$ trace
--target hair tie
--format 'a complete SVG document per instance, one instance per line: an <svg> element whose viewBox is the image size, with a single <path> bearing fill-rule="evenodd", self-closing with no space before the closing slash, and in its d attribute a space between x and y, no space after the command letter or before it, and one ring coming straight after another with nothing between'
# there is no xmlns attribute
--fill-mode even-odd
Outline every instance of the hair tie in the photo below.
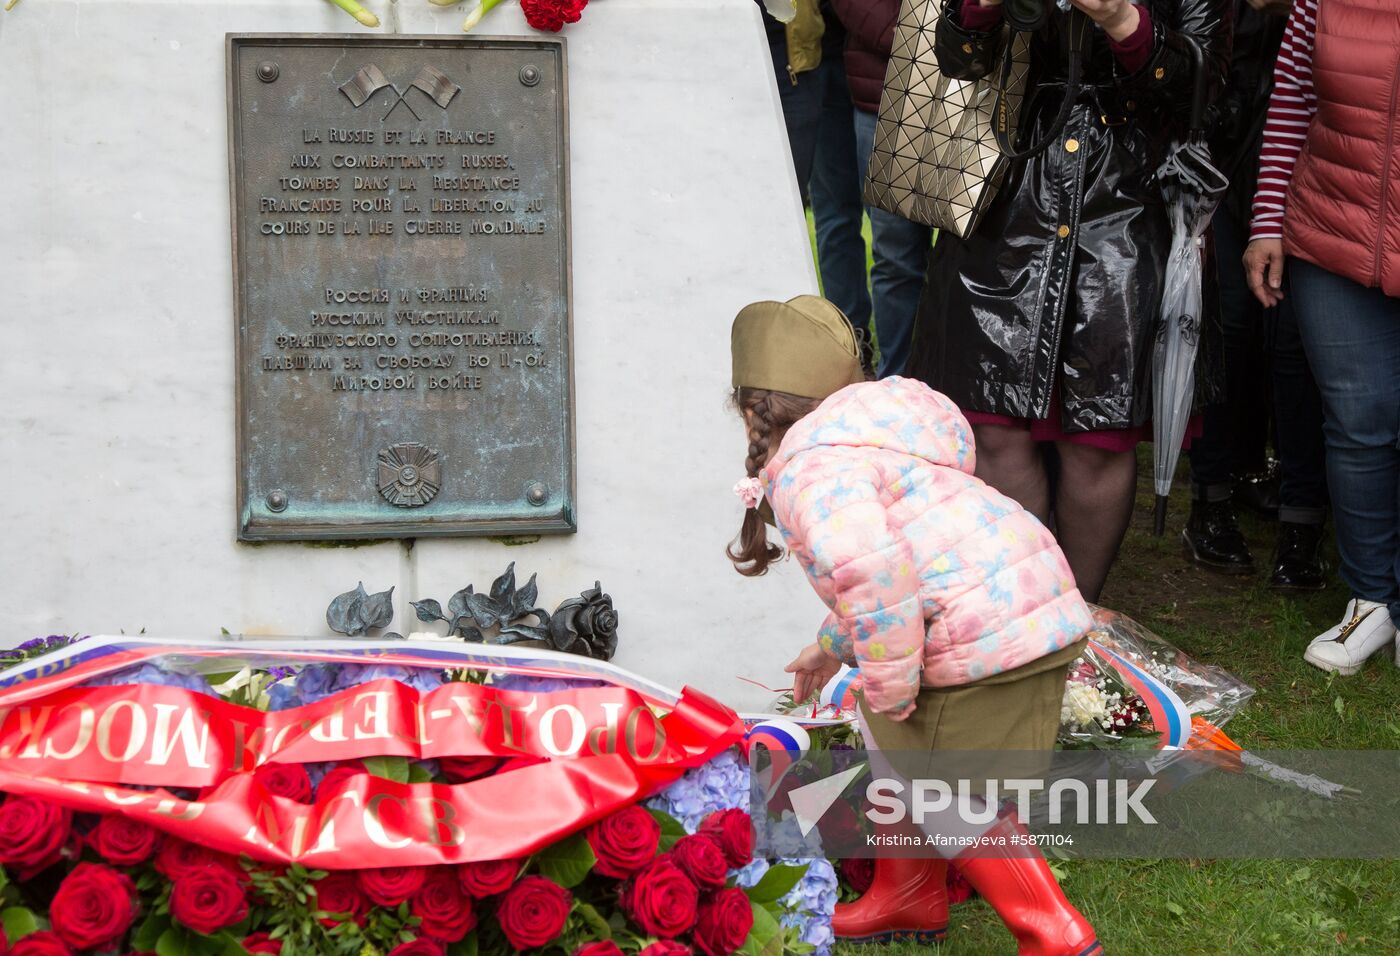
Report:
<svg viewBox="0 0 1400 956"><path fill-rule="evenodd" d="M737 482L732 491L744 502L746 509L757 509L764 496L762 481L754 477L748 477Z"/></svg>

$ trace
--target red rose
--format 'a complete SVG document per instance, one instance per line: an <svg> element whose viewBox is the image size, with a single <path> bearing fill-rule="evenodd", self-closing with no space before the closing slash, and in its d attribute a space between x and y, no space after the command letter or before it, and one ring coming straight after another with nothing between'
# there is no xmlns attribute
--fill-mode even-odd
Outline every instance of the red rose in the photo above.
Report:
<svg viewBox="0 0 1400 956"><path fill-rule="evenodd" d="M445 956L445 949L437 942L423 936L412 941L400 944L390 951L388 956Z"/></svg>
<svg viewBox="0 0 1400 956"><path fill-rule="evenodd" d="M652 861L656 857L660 836L660 823L641 805L633 804L593 824L586 832L586 837L597 859L596 872L604 876L620 879L625 879Z"/></svg>
<svg viewBox="0 0 1400 956"><path fill-rule="evenodd" d="M408 900L422 888L426 877L426 870L422 867L385 867L385 868L358 870L359 885L373 902L381 906L395 907Z"/></svg>
<svg viewBox="0 0 1400 956"><path fill-rule="evenodd" d="M357 776L368 773L361 762L354 761L347 763L339 764L325 773L316 789L317 796L331 792L339 787L346 781Z"/></svg>
<svg viewBox="0 0 1400 956"><path fill-rule="evenodd" d="M0 864L14 868L21 879L38 872L59 861L62 856L71 831L72 812L55 804L30 796L11 794L0 808Z"/></svg>
<svg viewBox="0 0 1400 956"><path fill-rule="evenodd" d="M658 940L640 951L639 956L693 956L693 951L690 946L670 940Z"/></svg>
<svg viewBox="0 0 1400 956"><path fill-rule="evenodd" d="M447 757L437 758L441 773L453 784L463 783L490 774L501 762L499 757L491 756L479 756L475 757Z"/></svg>
<svg viewBox="0 0 1400 956"><path fill-rule="evenodd" d="M717 892L700 910L693 937L696 946L707 956L729 956L742 946L750 933L753 923L753 913L751 903L744 892L735 887Z"/></svg>
<svg viewBox="0 0 1400 956"><path fill-rule="evenodd" d="M697 887L682 870L667 858L660 858L649 865L624 886L620 902L625 912L648 934L665 938L672 938L690 929L695 924L699 894Z"/></svg>
<svg viewBox="0 0 1400 956"><path fill-rule="evenodd" d="M516 859L467 863L458 867L457 873L462 890L474 899L482 899L505 892L513 883L521 868L521 861Z"/></svg>
<svg viewBox="0 0 1400 956"><path fill-rule="evenodd" d="M471 899L463 894L455 872L448 868L435 868L427 876L423 886L410 903L411 914L420 918L421 933L438 940L448 942L459 942L476 924L477 920Z"/></svg>
<svg viewBox="0 0 1400 956"><path fill-rule="evenodd" d="M731 868L742 868L752 862L753 850L753 830L750 816L746 811L739 809L728 809L713 813L700 824L699 832L713 835L718 841Z"/></svg>
<svg viewBox="0 0 1400 956"><path fill-rule="evenodd" d="M72 956L72 950L55 932L41 931L27 935L15 943L8 951L8 956Z"/></svg>
<svg viewBox="0 0 1400 956"><path fill-rule="evenodd" d="M555 940L562 931L572 906L572 893L545 878L538 876L528 876L517 882L501 899L496 910L496 919L512 947L518 950L537 948Z"/></svg>
<svg viewBox="0 0 1400 956"><path fill-rule="evenodd" d="M679 868L702 890L722 888L725 883L729 867L724 853L716 839L711 834L697 834L680 838L671 851L670 856Z"/></svg>
<svg viewBox="0 0 1400 956"><path fill-rule="evenodd" d="M242 942L243 949L250 954L269 954L269 956L280 956L283 946L281 940L271 938L270 934L263 932L258 932L245 937Z"/></svg>
<svg viewBox="0 0 1400 956"><path fill-rule="evenodd" d="M175 879L169 902L171 915L184 926L206 935L241 921L247 916L248 908L242 884L229 870L217 865L211 865Z"/></svg>
<svg viewBox="0 0 1400 956"><path fill-rule="evenodd" d="M624 956L622 950L612 940L604 940L585 944L574 950L572 956Z"/></svg>
<svg viewBox="0 0 1400 956"><path fill-rule="evenodd" d="M873 882L875 861L868 858L849 858L841 861L840 868L840 875L855 892L862 894L868 891Z"/></svg>
<svg viewBox="0 0 1400 956"><path fill-rule="evenodd" d="M50 918L53 930L66 942L77 949L111 949L136 919L135 886L129 877L103 865L81 862L62 882L50 903Z"/></svg>
<svg viewBox="0 0 1400 956"><path fill-rule="evenodd" d="M211 866L216 866L241 879L244 874L236 859L200 845L177 839L165 839L155 861L155 869L169 880L173 881L187 875L199 872Z"/></svg>
<svg viewBox="0 0 1400 956"><path fill-rule="evenodd" d="M332 927L347 919L361 925L370 908L370 902L362 891L360 884L354 872L342 871L331 873L314 884L317 909L330 915L320 920L323 926Z"/></svg>
<svg viewBox="0 0 1400 956"><path fill-rule="evenodd" d="M521 5L528 23L536 29L551 32L558 32L565 23L577 22L588 0L521 0Z"/></svg>
<svg viewBox="0 0 1400 956"><path fill-rule="evenodd" d="M152 857L162 837L158 831L142 822L116 814L110 814L103 817L97 826L87 835L87 843L97 854L110 863L127 866L141 863Z"/></svg>
<svg viewBox="0 0 1400 956"><path fill-rule="evenodd" d="M256 770L254 774L255 781L271 794L288 798L298 802L307 803L312 799L313 791L311 780L306 770L299 764L266 764Z"/></svg>

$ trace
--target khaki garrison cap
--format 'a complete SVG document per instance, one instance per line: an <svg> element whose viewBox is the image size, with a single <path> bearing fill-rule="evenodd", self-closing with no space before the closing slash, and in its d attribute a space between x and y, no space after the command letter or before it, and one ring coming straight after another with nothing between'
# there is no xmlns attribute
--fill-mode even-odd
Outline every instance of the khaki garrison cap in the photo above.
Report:
<svg viewBox="0 0 1400 956"><path fill-rule="evenodd" d="M859 346L851 324L837 307L825 299L804 294L786 302L766 301L754 303L741 310L733 324L731 342L734 386L766 389L821 400L847 385L865 381L859 355Z"/></svg>

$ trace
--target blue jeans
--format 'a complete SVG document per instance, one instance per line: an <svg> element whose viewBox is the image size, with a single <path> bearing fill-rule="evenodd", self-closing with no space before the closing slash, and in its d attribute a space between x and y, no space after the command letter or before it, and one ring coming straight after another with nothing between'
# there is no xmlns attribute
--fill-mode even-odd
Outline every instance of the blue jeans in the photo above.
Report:
<svg viewBox="0 0 1400 956"><path fill-rule="evenodd" d="M850 97L842 59L827 59L811 71L798 74L795 85L788 74L785 44L771 44L776 78L796 174L804 198L812 208L823 294L843 311L857 330L869 329L872 310L867 280L865 243L861 232L863 211Z"/></svg>
<svg viewBox="0 0 1400 956"><path fill-rule="evenodd" d="M1392 620L1400 623L1400 301L1299 259L1288 262L1290 286L1305 350L1323 398L1328 478L1337 533L1342 577L1357 597L1389 605Z"/></svg>
<svg viewBox="0 0 1400 956"><path fill-rule="evenodd" d="M865 207L871 222L873 260L871 283L875 325L880 354L878 373L880 377L903 374L906 362L932 240L932 228L877 208ZM859 177L862 184L867 174L877 121L877 114L855 109L854 119Z"/></svg>

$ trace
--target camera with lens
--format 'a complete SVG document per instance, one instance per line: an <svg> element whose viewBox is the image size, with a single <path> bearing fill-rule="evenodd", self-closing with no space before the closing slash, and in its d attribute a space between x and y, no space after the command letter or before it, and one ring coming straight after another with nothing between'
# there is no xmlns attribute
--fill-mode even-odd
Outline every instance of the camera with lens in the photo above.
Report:
<svg viewBox="0 0 1400 956"><path fill-rule="evenodd" d="M1003 15L1007 23L1012 29L1023 32L1033 32L1041 28L1048 21L1054 0L1003 0Z"/></svg>

